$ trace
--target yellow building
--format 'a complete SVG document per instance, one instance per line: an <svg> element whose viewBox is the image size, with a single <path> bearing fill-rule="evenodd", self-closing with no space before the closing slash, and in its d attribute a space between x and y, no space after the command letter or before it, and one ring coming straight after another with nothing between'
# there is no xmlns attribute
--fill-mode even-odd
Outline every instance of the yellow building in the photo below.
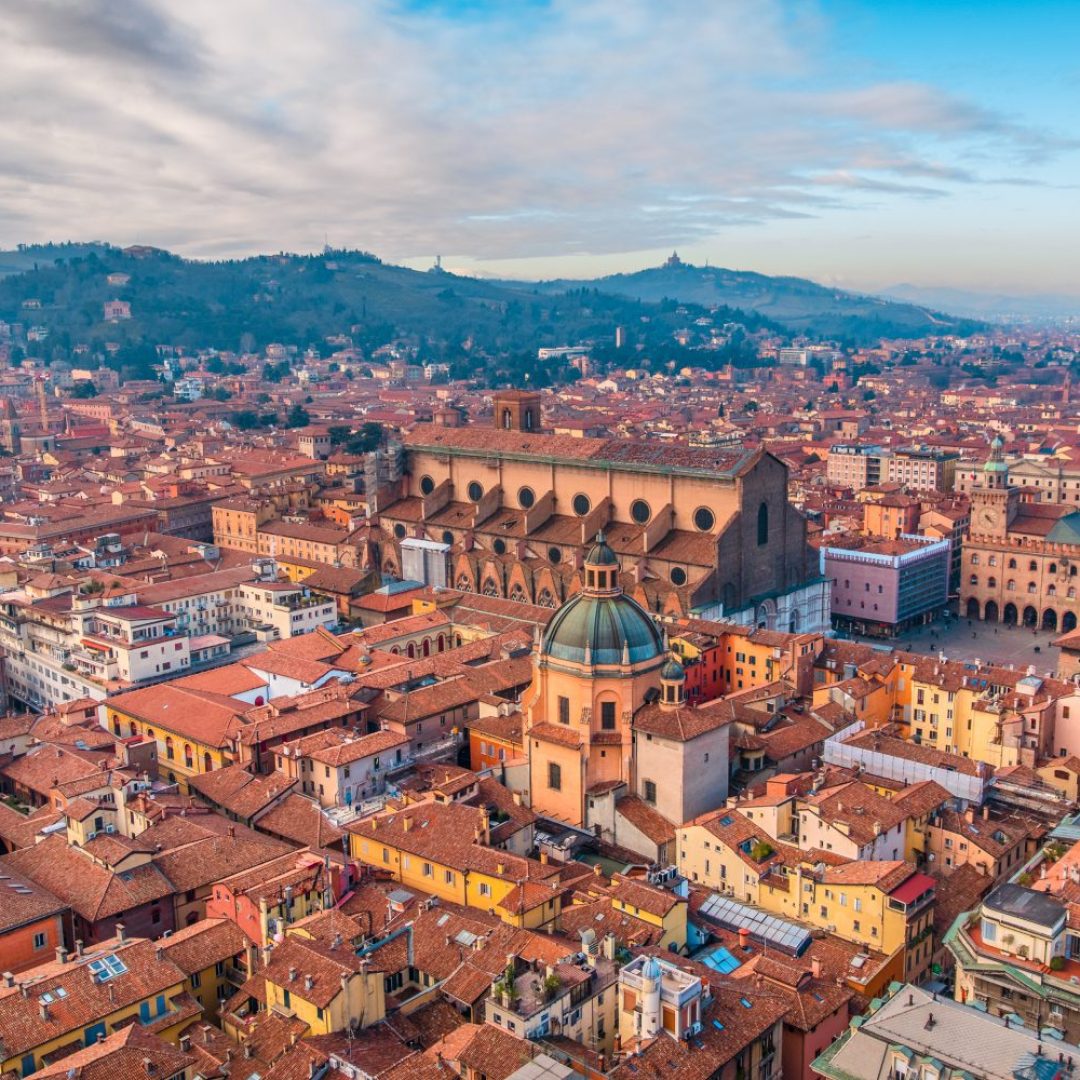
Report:
<svg viewBox="0 0 1080 1080"><path fill-rule="evenodd" d="M241 714L251 706L238 700L234 706L225 703L224 695L209 695L171 682L143 688L109 700L106 706L108 727L122 737L137 735L156 741L159 773L162 777L178 784L181 792L188 793L188 778L233 764L232 742L242 726Z"/></svg>
<svg viewBox="0 0 1080 1080"><path fill-rule="evenodd" d="M235 992L254 971L255 951L238 925L230 919L210 917L175 932L160 942L166 960L174 964L185 976L184 989L202 1008L205 1015L214 1017L223 1002Z"/></svg>
<svg viewBox="0 0 1080 1080"><path fill-rule="evenodd" d="M489 835L486 809L457 804L430 801L414 804L389 815L373 817L348 825L351 854L354 859L389 872L402 885L444 900L495 914L511 925L534 929L553 924L561 911L563 893L556 868L485 846Z"/></svg>
<svg viewBox="0 0 1080 1080"><path fill-rule="evenodd" d="M659 947L680 952L687 941L687 921L688 905L686 901L669 890L654 887L640 881L615 875L612 880L611 903L613 910L658 929L662 935L655 944Z"/></svg>
<svg viewBox="0 0 1080 1080"><path fill-rule="evenodd" d="M180 1030L199 1017L201 1011L185 991L185 973L152 942L142 939L126 939L123 935L87 950L80 950L70 956L59 949L56 960L8 977L0 990L0 1072L27 1077L71 1049L89 1046L132 1023L151 1026L156 1034L176 1045Z"/></svg>
<svg viewBox="0 0 1080 1080"><path fill-rule="evenodd" d="M932 951L934 881L903 860L848 860L818 851L804 852L776 841L736 811L728 808L703 817L678 829L679 869L689 879L734 899L833 933L842 938L894 958L885 973L890 977L917 979L928 965Z"/></svg>
<svg viewBox="0 0 1080 1080"><path fill-rule="evenodd" d="M323 1035L345 1030L354 1022L362 1028L384 1020L386 1013L384 974L379 971L371 971L368 961L346 946L335 950L298 932L290 932L282 943L274 947L262 972L265 979L266 1009L281 1016L298 1018L306 1024L310 1035Z"/></svg>

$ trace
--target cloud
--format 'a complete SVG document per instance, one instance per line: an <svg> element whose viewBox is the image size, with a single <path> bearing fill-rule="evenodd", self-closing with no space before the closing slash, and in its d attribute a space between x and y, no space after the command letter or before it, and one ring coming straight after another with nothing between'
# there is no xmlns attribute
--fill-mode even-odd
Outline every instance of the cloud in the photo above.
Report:
<svg viewBox="0 0 1080 1080"><path fill-rule="evenodd" d="M189 254L222 255L270 249L311 249L328 238L400 258L438 251L481 259L633 251L698 241L731 226L819 214L871 200L935 197L981 180L985 155L1022 173L1025 164L1065 148L1056 138L922 84L899 82L827 89L827 25L814 5L765 0L574 0L465 6L386 0L308 0L303 4L266 4L264 0L124 0L0 0L0 94L8 105L0 136L0 241L85 237L160 244Z"/></svg>

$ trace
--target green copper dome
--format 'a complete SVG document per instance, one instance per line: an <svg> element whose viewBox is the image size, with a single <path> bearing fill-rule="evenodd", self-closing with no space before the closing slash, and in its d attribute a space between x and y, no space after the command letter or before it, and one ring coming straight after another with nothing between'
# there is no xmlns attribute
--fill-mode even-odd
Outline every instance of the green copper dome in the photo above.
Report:
<svg viewBox="0 0 1080 1080"><path fill-rule="evenodd" d="M685 671L681 663L672 656L664 665L660 673L661 678L668 681L681 681L685 679Z"/></svg>
<svg viewBox="0 0 1080 1080"><path fill-rule="evenodd" d="M584 563L596 566L618 566L618 557L611 547L607 544L602 532L597 535L596 542L587 555Z"/></svg>
<svg viewBox="0 0 1080 1080"><path fill-rule="evenodd" d="M634 665L663 655L664 649L660 632L648 613L634 600L621 593L597 596L583 590L560 608L549 624L543 639L542 653L554 659L599 665L620 665L627 658Z"/></svg>

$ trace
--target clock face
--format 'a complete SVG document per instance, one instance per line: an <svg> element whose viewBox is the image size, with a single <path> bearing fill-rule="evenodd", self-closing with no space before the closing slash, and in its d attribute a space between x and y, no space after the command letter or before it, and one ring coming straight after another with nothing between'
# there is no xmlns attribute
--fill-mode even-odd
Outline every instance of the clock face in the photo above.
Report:
<svg viewBox="0 0 1080 1080"><path fill-rule="evenodd" d="M997 513L994 509L988 508L983 508L978 515L978 524L985 528L994 528L997 523Z"/></svg>

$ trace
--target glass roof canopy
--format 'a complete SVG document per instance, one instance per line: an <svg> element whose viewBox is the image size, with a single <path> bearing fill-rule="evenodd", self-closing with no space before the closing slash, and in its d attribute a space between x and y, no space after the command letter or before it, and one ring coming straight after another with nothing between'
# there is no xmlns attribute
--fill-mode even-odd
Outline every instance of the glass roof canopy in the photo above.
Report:
<svg viewBox="0 0 1080 1080"><path fill-rule="evenodd" d="M698 913L730 931L747 930L752 938L760 944L774 948L793 956L801 956L812 940L811 930L732 899L714 893L701 906Z"/></svg>

